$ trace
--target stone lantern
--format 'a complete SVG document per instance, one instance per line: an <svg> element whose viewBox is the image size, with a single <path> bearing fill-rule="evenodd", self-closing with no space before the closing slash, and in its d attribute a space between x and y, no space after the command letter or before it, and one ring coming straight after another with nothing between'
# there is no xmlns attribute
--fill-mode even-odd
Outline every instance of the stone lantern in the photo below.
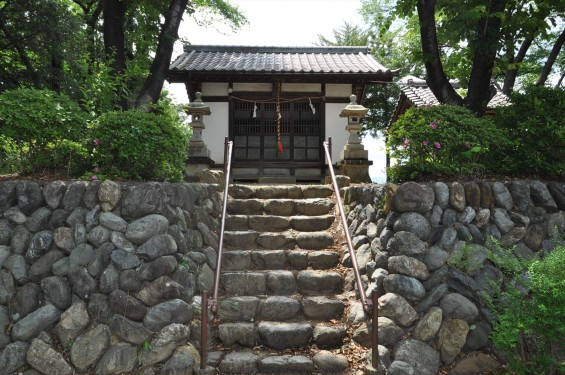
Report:
<svg viewBox="0 0 565 375"><path fill-rule="evenodd" d="M202 94L196 91L195 95L196 99L185 108L185 112L193 118L189 124L193 130L191 138L188 145L188 158L185 169L185 177L187 181L194 181L198 180L198 176L204 171L208 170L214 163L210 156L210 152L203 140L202 134L205 127L203 116L211 114L210 107L205 104L201 98Z"/></svg>
<svg viewBox="0 0 565 375"><path fill-rule="evenodd" d="M361 118L366 115L369 109L356 103L356 95L350 95L350 103L340 112L339 117L348 117L348 123L345 129L350 133L348 140L340 154L340 160L338 164L339 174L349 176L352 182L371 182L369 175L369 168L372 163L368 158L368 151L364 149L364 145L362 144L358 134L361 129Z"/></svg>

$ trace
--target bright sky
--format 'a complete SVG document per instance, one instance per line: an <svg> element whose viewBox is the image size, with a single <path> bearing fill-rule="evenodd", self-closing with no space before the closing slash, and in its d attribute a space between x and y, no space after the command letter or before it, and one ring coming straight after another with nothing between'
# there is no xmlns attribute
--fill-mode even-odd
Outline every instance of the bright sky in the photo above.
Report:
<svg viewBox="0 0 565 375"><path fill-rule="evenodd" d="M267 46L313 46L318 40L319 34L333 40L333 30L341 28L345 22L355 25L362 25L362 20L358 12L361 6L361 0L228 0L232 4L236 6L246 17L249 23L241 29L234 31L219 22L210 26L201 26L192 18L184 18L179 31L179 37L195 45L244 45ZM375 163L370 169L371 178L383 183L384 175L384 147L381 141L365 138L363 142L369 151L369 158ZM174 84L167 87L176 101L186 103L188 99L183 84ZM173 56L173 61L182 51L182 43L177 42ZM197 13L196 18L202 18Z"/></svg>

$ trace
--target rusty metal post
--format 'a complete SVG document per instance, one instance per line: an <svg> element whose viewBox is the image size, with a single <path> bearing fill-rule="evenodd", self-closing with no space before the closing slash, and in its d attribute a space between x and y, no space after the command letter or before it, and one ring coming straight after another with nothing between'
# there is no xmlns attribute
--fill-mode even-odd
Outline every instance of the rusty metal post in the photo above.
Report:
<svg viewBox="0 0 565 375"><path fill-rule="evenodd" d="M369 313L372 301L367 298L361 277L357 260L353 245L349 228L343 205L332 164L331 155L329 149L329 145L327 141L322 144L325 152L327 164L328 164L333 188L336 195L336 202L341 221L351 260L356 282L360 297L365 313Z"/></svg>
<svg viewBox="0 0 565 375"><path fill-rule="evenodd" d="M227 137L225 137L224 146L224 158L223 167L224 175L226 174L227 166L227 162L228 146L229 138Z"/></svg>
<svg viewBox="0 0 565 375"><path fill-rule="evenodd" d="M207 366L208 348L208 334L207 330L208 326L208 295L207 291L203 290L202 292L201 313L201 327L200 350L200 369L204 370Z"/></svg>
<svg viewBox="0 0 565 375"><path fill-rule="evenodd" d="M372 338L371 336L372 342L372 364L374 368L378 370L379 361L378 340L378 294L376 290L373 290L372 295L372 304L373 302L372 310Z"/></svg>

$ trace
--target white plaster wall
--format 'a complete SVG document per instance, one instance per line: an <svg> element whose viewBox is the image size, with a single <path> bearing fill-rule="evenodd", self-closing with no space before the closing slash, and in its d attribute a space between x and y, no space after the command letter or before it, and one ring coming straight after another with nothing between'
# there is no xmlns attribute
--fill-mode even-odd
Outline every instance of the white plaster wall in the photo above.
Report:
<svg viewBox="0 0 565 375"><path fill-rule="evenodd" d="M325 116L326 126L325 133L326 141L330 136L332 139L332 161L334 164L339 161L340 153L347 141L349 134L345 129L347 122L347 118L342 118L338 115L347 104L341 103L326 103L326 109Z"/></svg>
<svg viewBox="0 0 565 375"><path fill-rule="evenodd" d="M327 97L343 97L349 99L349 98L352 93L352 85L350 84L326 84L325 91L326 98Z"/></svg>
<svg viewBox="0 0 565 375"><path fill-rule="evenodd" d="M317 83L282 83L281 91L284 92L321 92L322 85Z"/></svg>
<svg viewBox="0 0 565 375"><path fill-rule="evenodd" d="M233 91L236 92L272 92L272 83L233 83Z"/></svg>
<svg viewBox="0 0 565 375"><path fill-rule="evenodd" d="M215 161L215 163L223 164L224 158L224 139L228 136L229 130L228 126L229 110L229 102L215 102L211 103L206 103L210 108L212 114L203 118L206 127L203 132L203 139L211 153L211 159Z"/></svg>
<svg viewBox="0 0 565 375"><path fill-rule="evenodd" d="M211 153L212 160L219 164L223 164L224 152L224 138L228 136L229 130L228 120L229 116L229 102L207 102L211 111L211 115L204 117L204 122L206 127L203 132L203 139ZM325 132L325 138L332 137L332 160L334 163L338 162L340 153L347 141L349 133L344 130L347 124L347 119L339 117L339 114L346 105L346 103L326 103L325 116L326 125Z"/></svg>
<svg viewBox="0 0 565 375"><path fill-rule="evenodd" d="M203 100L205 101L206 96L227 96L228 94L228 83L208 83L204 82L203 84L202 82L202 88Z"/></svg>

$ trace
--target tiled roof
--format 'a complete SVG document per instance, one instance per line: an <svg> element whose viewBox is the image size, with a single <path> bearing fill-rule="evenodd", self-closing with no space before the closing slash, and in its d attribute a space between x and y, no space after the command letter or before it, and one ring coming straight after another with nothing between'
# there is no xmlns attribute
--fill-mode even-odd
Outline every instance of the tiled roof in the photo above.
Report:
<svg viewBox="0 0 565 375"><path fill-rule="evenodd" d="M348 74L365 75L389 80L397 73L384 67L371 56L367 47L258 47L236 46L202 46L186 45L183 53L170 65L170 73L180 72L199 73L213 73L228 74L241 73L264 74Z"/></svg>
<svg viewBox="0 0 565 375"><path fill-rule="evenodd" d="M407 76L409 77L403 77L400 81L403 86L401 86L401 92L405 95L412 105L418 107L428 105L439 105L440 103L428 86L425 80L415 77ZM510 99L503 93L500 90L495 84L496 93L495 96L491 98L486 108L492 108L511 105ZM455 81L451 81L452 85L457 89L460 85Z"/></svg>
<svg viewBox="0 0 565 375"><path fill-rule="evenodd" d="M492 97L487 106L487 108L493 108L512 105L512 103L507 95L506 95L501 91L500 91L497 86L496 90L497 88L496 94Z"/></svg>

